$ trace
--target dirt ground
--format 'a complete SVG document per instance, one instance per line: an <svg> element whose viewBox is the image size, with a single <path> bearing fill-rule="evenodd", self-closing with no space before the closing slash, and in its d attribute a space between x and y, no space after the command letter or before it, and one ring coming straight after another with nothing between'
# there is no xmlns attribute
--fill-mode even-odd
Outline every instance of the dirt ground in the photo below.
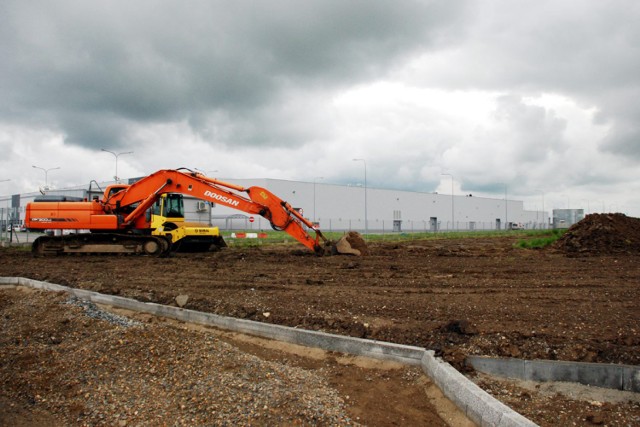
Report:
<svg viewBox="0 0 640 427"><path fill-rule="evenodd" d="M591 230L573 230L573 243L560 242L551 248L539 250L515 248L514 243L523 236L493 238L433 239L370 245L367 257L318 257L296 246L232 248L209 254L177 254L168 258L121 256L71 256L36 258L26 251L0 250L0 276L19 276L174 306L177 295L188 295L186 308L259 321L430 348L465 373L464 357L471 354L506 357L629 364L640 365L640 252L633 244L634 232L627 227L621 232L630 234L620 244L588 251ZM556 399L534 399L528 390L504 394L505 387L480 380L485 388L540 425L557 425L559 413L569 425L636 425L640 420L640 404L635 401L613 403ZM599 233L609 220L596 217Z"/></svg>

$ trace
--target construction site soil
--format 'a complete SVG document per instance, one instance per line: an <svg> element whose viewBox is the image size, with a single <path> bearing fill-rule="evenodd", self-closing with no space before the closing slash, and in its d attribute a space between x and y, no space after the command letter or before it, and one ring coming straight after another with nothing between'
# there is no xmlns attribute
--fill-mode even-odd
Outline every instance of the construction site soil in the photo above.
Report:
<svg viewBox="0 0 640 427"><path fill-rule="evenodd" d="M185 308L263 322L430 348L460 370L473 376L463 361L467 355L475 355L640 365L640 220L619 215L590 215L572 228L550 248L520 249L514 243L525 238L524 233L506 237L448 238L444 235L435 238L388 243L369 243L367 257L341 256L319 257L295 246L231 247L211 254L176 254L167 258L124 256L83 256L35 257L23 250L7 249L0 251L0 276L24 277L162 304L175 305L179 295ZM613 403L534 396L534 392L482 379L477 382L521 413L541 425L636 425L640 423L640 403L636 400ZM405 401L416 401L414 395Z"/></svg>

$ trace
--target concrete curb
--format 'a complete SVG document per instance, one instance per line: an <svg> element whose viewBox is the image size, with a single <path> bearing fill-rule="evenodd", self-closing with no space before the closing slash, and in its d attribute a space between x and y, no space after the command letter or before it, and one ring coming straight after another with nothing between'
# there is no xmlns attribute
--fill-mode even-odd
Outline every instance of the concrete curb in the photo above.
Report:
<svg viewBox="0 0 640 427"><path fill-rule="evenodd" d="M495 399L447 363L435 357L434 352L422 348L324 333L227 317L169 306L141 302L127 298L103 294L25 278L11 277L0 277L0 285L18 285L45 290L70 293L79 298L106 305L175 319L187 322L200 324L295 344L348 354L398 362L403 364L420 366L425 374L433 380L447 397L451 400L474 422L482 426L497 426L502 427L537 425Z"/></svg>
<svg viewBox="0 0 640 427"><path fill-rule="evenodd" d="M486 392L459 372L449 364L433 356L433 352L426 350L422 362L422 369L438 386L446 396L451 400L472 420L482 426L535 426L535 424L499 401Z"/></svg>
<svg viewBox="0 0 640 427"><path fill-rule="evenodd" d="M586 385L635 392L640 392L640 366L624 365L542 360L530 360L507 358L495 358L479 356L471 356L466 359L476 371L503 377L543 382L550 381L560 381L580 383Z"/></svg>

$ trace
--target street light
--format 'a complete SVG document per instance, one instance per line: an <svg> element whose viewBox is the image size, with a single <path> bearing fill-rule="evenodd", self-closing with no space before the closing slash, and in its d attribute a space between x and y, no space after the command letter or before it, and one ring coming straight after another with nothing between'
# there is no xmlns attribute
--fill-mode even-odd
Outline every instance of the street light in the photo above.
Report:
<svg viewBox="0 0 640 427"><path fill-rule="evenodd" d="M499 184L500 184L504 185L505 205L505 230L507 230L509 229L508 224L509 226L508 219L508 205L507 188L507 184L505 183L500 182Z"/></svg>
<svg viewBox="0 0 640 427"><path fill-rule="evenodd" d="M368 235L368 231L367 210L367 170L366 163L365 159L356 158L352 160L355 161L362 161L364 166L364 184L365 206L365 236Z"/></svg>
<svg viewBox="0 0 640 427"><path fill-rule="evenodd" d="M48 173L49 171L61 169L61 167L59 167L51 168L47 169L33 165L31 166L34 168L39 169L43 171L45 175L45 185L44 189L46 190L50 189L48 187Z"/></svg>
<svg viewBox="0 0 640 427"><path fill-rule="evenodd" d="M544 228L546 229L546 227L548 220L546 216L545 209L544 196L544 191L540 189L536 189L536 191L538 191L541 193L542 197L542 208L544 224Z"/></svg>
<svg viewBox="0 0 640 427"><path fill-rule="evenodd" d="M509 228L508 227L509 223L508 222L508 206L507 189L507 185L508 184L504 183L505 189L505 227Z"/></svg>
<svg viewBox="0 0 640 427"><path fill-rule="evenodd" d="M133 154L133 151L116 153L112 151L101 148L101 152L102 151L113 154L115 158L115 174L114 178L117 184L118 180L119 182L118 173L118 158L120 155L129 154Z"/></svg>
<svg viewBox="0 0 640 427"><path fill-rule="evenodd" d="M446 173L441 173L441 175L446 176L450 176L451 178L451 187L452 207L452 232L454 229L455 224L454 215L454 178L452 174Z"/></svg>
<svg viewBox="0 0 640 427"><path fill-rule="evenodd" d="M325 178L322 177L315 177L313 183L313 222L315 225L316 221L316 181L320 179L320 180Z"/></svg>

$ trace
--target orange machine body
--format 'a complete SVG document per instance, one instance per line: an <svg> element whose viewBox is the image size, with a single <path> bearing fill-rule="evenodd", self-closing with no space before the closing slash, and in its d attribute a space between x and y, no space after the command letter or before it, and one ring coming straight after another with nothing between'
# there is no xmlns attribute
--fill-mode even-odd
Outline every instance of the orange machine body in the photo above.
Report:
<svg viewBox="0 0 640 427"><path fill-rule="evenodd" d="M30 229L73 229L78 230L82 229L95 230L118 230L118 216L111 214L106 214L101 204L97 201L91 202L35 202L27 204L25 219L25 225Z"/></svg>

